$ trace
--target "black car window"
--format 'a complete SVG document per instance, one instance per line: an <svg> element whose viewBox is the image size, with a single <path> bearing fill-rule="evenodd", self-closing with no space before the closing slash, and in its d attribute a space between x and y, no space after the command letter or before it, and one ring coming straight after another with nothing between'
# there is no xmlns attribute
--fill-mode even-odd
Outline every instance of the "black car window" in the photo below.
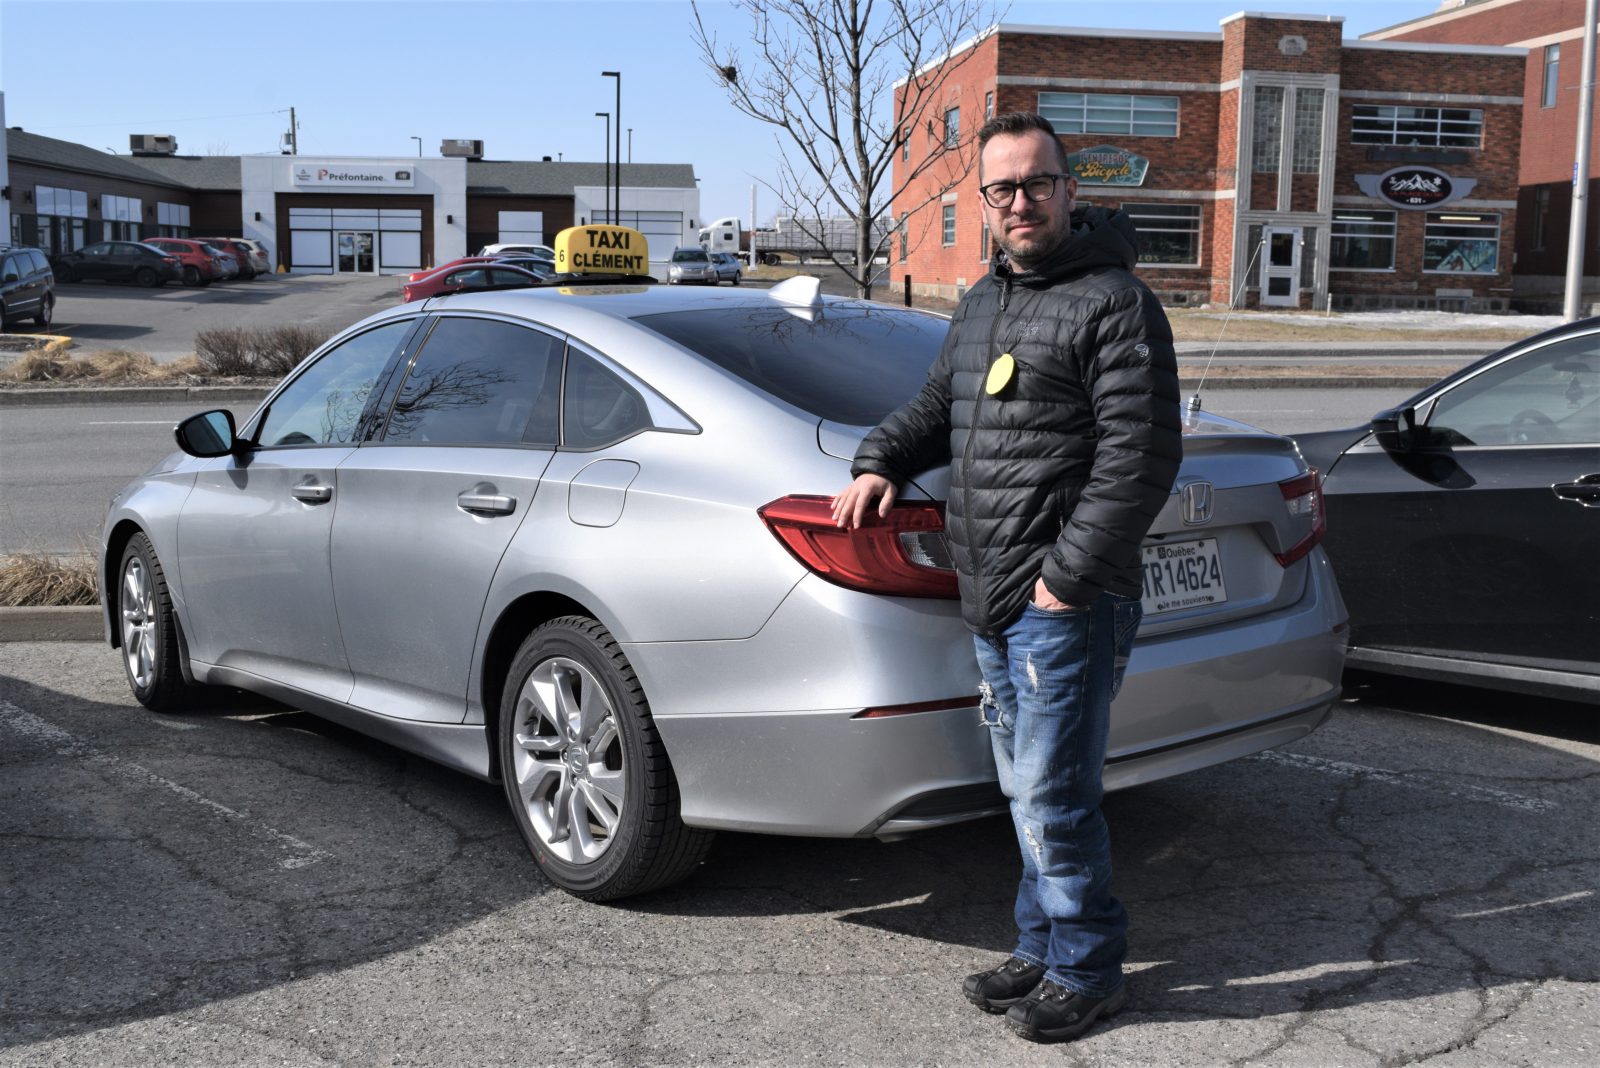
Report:
<svg viewBox="0 0 1600 1068"><path fill-rule="evenodd" d="M20 257L14 256L6 256L0 266L0 278L8 278L14 274L19 276L24 272L20 262Z"/></svg>
<svg viewBox="0 0 1600 1068"><path fill-rule="evenodd" d="M818 315L781 308L711 308L640 316L634 321L677 342L774 397L821 418L858 426L874 426L919 391L948 331L948 322L922 313L885 307L834 305Z"/></svg>
<svg viewBox="0 0 1600 1068"><path fill-rule="evenodd" d="M513 286L530 284L534 280L515 270L493 269L488 272L491 284Z"/></svg>
<svg viewBox="0 0 1600 1068"><path fill-rule="evenodd" d="M30 250L28 254L32 263L33 269L37 271L44 271L49 269L49 265L45 256L40 252L36 250Z"/></svg>
<svg viewBox="0 0 1600 1068"><path fill-rule="evenodd" d="M1463 444L1490 445L1550 444L1600 444L1600 333L1555 341L1502 363L1460 383L1437 398L1426 423L1431 430L1456 432L1448 438Z"/></svg>
<svg viewBox="0 0 1600 1068"><path fill-rule="evenodd" d="M648 407L636 390L596 361L578 352L572 352L568 360L564 397L562 442L567 448L584 449L596 448L619 441L651 426Z"/></svg>
<svg viewBox="0 0 1600 1068"><path fill-rule="evenodd" d="M112 247L109 243L93 244L82 250L82 254L86 256L101 257L108 257L112 251Z"/></svg>
<svg viewBox="0 0 1600 1068"><path fill-rule="evenodd" d="M499 444L516 443L555 445L557 434L563 341L539 330L500 321L460 317L444 317L434 326L411 368L395 400L383 441L391 442Z"/></svg>
<svg viewBox="0 0 1600 1068"><path fill-rule="evenodd" d="M274 399L257 434L258 445L269 447L353 443L363 409L389 359L412 326L411 319L390 322L346 340L322 355Z"/></svg>
<svg viewBox="0 0 1600 1068"><path fill-rule="evenodd" d="M485 273L480 267L451 273L443 282L442 285L453 286L457 285L466 286L476 286L483 285L485 281Z"/></svg>

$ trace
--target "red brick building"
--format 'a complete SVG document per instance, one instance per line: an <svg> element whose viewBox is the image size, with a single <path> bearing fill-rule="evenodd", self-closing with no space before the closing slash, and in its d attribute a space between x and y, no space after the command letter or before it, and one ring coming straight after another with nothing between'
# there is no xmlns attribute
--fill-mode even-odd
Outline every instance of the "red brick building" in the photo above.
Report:
<svg viewBox="0 0 1600 1068"><path fill-rule="evenodd" d="M894 204L905 230L890 261L894 279L910 273L914 292L954 296L983 276L992 245L983 220L975 166L947 193L937 187L975 153L969 139L989 116L1004 111L1039 111L1052 120L1067 150L1082 202L1125 208L1140 231L1140 275L1170 304L1226 303L1239 293L1242 306L1508 309L1510 299L1526 52L1519 48L1344 40L1340 18L1243 14L1224 20L1219 34L999 25L963 48L943 115L908 133L896 168L908 169L941 154L949 164L931 167Z"/></svg>
<svg viewBox="0 0 1600 1068"><path fill-rule="evenodd" d="M1564 284L1571 222L1572 180L1579 114L1584 0L1446 0L1435 13L1362 36L1367 41L1507 45L1528 49L1522 88L1523 106L1516 241L1516 281L1519 294L1558 293ZM1586 228L1585 271L1590 289L1600 283L1600 219L1591 206ZM1600 155L1591 161L1589 197L1600 191Z"/></svg>

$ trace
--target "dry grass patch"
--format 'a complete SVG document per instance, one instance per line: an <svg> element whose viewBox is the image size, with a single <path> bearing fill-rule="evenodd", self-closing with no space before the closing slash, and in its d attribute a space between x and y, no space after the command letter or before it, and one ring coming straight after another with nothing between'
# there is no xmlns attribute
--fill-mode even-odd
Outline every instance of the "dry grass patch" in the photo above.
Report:
<svg viewBox="0 0 1600 1068"><path fill-rule="evenodd" d="M1536 331L1510 317L1504 326L1479 324L1465 325L1444 325L1439 329L1408 328L1389 322L1363 321L1361 313L1327 315L1306 311L1298 321L1285 321L1282 313L1234 312L1230 318L1225 310L1166 308L1177 341L1309 341L1346 342L1373 341L1391 342L1414 341L1432 342L1503 341L1517 340Z"/></svg>
<svg viewBox="0 0 1600 1068"><path fill-rule="evenodd" d="M66 353L67 343L56 343L40 351L23 354L0 372L0 381L20 383L110 384L144 384L192 379L203 371L194 356L169 363L156 363L147 353L124 349L103 350L79 358Z"/></svg>
<svg viewBox="0 0 1600 1068"><path fill-rule="evenodd" d="M99 603L95 564L85 557L58 557L41 554L22 553L0 558L0 607L47 607L93 605Z"/></svg>
<svg viewBox="0 0 1600 1068"><path fill-rule="evenodd" d="M283 377L329 336L326 332L297 324L262 328L225 328L200 331L195 338L196 357L206 373L222 376Z"/></svg>

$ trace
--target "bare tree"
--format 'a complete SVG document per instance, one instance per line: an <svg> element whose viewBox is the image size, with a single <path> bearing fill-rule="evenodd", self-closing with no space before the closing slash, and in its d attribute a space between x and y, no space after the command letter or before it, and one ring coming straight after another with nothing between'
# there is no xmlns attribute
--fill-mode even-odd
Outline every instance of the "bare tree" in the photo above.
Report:
<svg viewBox="0 0 1600 1068"><path fill-rule="evenodd" d="M721 45L706 27L695 3L695 45L737 110L774 127L781 155L777 183L766 182L807 238L819 244L833 263L849 273L860 297L870 296L875 258L887 252L897 228L883 225L896 199L901 197L901 234L908 218L939 199L965 177L975 162L976 121L954 131L945 126L945 112L958 105L959 74L974 50L956 48L982 37L999 18L990 0L733 0L752 20L748 57L735 45ZM855 248L847 250L831 247L823 220L843 214L854 221ZM894 161L922 127L933 151L909 151L896 178Z"/></svg>

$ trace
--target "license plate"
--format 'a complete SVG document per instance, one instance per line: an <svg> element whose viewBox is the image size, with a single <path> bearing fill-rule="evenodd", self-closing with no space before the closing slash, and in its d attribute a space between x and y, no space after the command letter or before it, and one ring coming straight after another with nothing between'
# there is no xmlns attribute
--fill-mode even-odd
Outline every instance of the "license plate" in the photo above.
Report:
<svg viewBox="0 0 1600 1068"><path fill-rule="evenodd" d="M1226 602L1227 598L1216 538L1146 545L1142 549L1143 579L1142 605L1146 616Z"/></svg>

